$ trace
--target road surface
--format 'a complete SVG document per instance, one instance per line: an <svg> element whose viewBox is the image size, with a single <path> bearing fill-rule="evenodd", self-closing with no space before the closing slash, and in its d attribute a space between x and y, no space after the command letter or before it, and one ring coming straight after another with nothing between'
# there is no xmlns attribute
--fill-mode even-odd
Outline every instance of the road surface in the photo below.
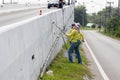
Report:
<svg viewBox="0 0 120 80"><path fill-rule="evenodd" d="M120 59L120 41L116 40L113 39L105 36L101 34L96 31L88 30L84 30L83 33L85 37L85 38L87 41L94 54L102 67L109 79L110 80L120 80L120 61L119 63Z"/></svg>
<svg viewBox="0 0 120 80"><path fill-rule="evenodd" d="M40 14L40 8L35 8L37 9L32 9L24 10L16 11L8 13L1 13L0 16L0 27L11 24L17 22L30 18L37 16L41 15ZM54 9L50 8L52 9L42 8L42 14L49 12L56 9L58 8L52 8Z"/></svg>

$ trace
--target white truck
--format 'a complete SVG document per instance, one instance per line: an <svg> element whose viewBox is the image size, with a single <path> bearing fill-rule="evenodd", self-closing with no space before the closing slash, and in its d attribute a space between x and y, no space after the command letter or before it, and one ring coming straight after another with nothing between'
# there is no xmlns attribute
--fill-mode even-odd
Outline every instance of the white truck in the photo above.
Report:
<svg viewBox="0 0 120 80"><path fill-rule="evenodd" d="M65 1L63 0L48 0L48 9L52 7L55 7L62 8L65 3Z"/></svg>
<svg viewBox="0 0 120 80"><path fill-rule="evenodd" d="M67 4L65 5L69 4L67 5L74 4L78 1L76 0L48 0L48 9L52 7L56 7L61 8L63 7L63 5Z"/></svg>

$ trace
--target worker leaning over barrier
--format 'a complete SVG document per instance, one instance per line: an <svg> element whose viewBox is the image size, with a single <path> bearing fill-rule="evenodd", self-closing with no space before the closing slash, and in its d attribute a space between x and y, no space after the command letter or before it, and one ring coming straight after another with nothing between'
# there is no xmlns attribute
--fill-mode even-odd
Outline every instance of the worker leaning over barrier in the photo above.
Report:
<svg viewBox="0 0 120 80"><path fill-rule="evenodd" d="M80 34L81 36L79 29L79 28L76 24L72 24L73 27L70 32L65 35L70 39L71 42L70 47L68 51L68 55L70 63L71 62L73 62L73 58L72 55L75 49L76 56L77 54L78 62L78 63L82 64L82 61L79 50L79 46L81 42L79 41L81 41L80 38L81 40Z"/></svg>

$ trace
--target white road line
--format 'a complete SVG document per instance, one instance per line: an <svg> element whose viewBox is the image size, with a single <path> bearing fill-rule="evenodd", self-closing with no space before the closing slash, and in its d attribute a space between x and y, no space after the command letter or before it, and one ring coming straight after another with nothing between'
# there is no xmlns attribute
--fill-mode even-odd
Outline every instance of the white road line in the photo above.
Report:
<svg viewBox="0 0 120 80"><path fill-rule="evenodd" d="M92 56L92 57L96 64L98 69L100 72L104 80L110 80L104 71L102 67L95 56L93 52L89 46L86 40L85 39L85 43L90 52L90 53Z"/></svg>

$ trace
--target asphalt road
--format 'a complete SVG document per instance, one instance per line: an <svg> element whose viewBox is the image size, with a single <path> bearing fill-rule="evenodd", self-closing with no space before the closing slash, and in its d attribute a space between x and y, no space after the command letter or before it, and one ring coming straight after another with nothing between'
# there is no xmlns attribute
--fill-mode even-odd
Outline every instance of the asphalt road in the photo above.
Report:
<svg viewBox="0 0 120 80"><path fill-rule="evenodd" d="M119 63L120 59L120 41L113 39L109 37L105 36L101 34L96 31L86 30L84 30L83 33L85 37L85 38L87 41L94 54L98 60L100 64L105 72L109 79L110 80L120 80L120 61Z"/></svg>
<svg viewBox="0 0 120 80"><path fill-rule="evenodd" d="M30 9L26 10L16 11L8 13L4 13L0 14L0 27L14 23L27 19L37 16L40 16L40 8L35 8L37 9ZM54 9L50 8L52 9L42 8L42 14L44 14L51 11L56 9L57 8Z"/></svg>

